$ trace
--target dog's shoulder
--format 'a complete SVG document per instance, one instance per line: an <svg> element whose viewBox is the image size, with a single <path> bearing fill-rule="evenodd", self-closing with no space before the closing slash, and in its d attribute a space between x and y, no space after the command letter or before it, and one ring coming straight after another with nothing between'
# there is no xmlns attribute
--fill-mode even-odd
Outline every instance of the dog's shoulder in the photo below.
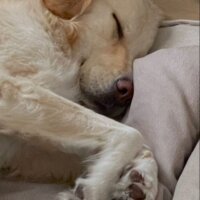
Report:
<svg viewBox="0 0 200 200"><path fill-rule="evenodd" d="M53 15L42 5L40 0L23 0L17 1L11 0L7 1L3 0L0 3L0 73L9 76L14 77L19 79L26 78L38 84L43 85L61 95L70 93L67 88L68 84L70 88L75 88L75 76L77 72L76 66L71 59L71 49L64 31L63 22ZM63 74L70 74L64 78Z"/></svg>

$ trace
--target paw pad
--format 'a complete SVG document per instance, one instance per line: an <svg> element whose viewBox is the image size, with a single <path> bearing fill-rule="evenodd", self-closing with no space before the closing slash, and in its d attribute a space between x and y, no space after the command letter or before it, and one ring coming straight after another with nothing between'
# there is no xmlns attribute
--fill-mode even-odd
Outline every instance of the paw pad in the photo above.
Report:
<svg viewBox="0 0 200 200"><path fill-rule="evenodd" d="M134 184L133 183L130 187L129 185L129 196L135 200L145 200L146 196L142 190L141 188Z"/></svg>
<svg viewBox="0 0 200 200"><path fill-rule="evenodd" d="M140 183L144 184L144 178L138 171L134 170L133 169L130 173L130 177L131 181L136 183Z"/></svg>

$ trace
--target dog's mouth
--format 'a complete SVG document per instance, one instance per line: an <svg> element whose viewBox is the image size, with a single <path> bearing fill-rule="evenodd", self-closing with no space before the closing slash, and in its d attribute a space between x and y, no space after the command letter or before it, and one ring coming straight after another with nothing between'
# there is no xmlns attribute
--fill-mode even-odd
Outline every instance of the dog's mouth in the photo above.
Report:
<svg viewBox="0 0 200 200"><path fill-rule="evenodd" d="M83 98L80 102L80 104L99 113L114 119L119 120L124 116L131 103L133 95L133 85L132 80L130 80L126 78L122 78L117 80L109 90L102 92L98 93L96 92L91 92L84 89L83 88L81 89Z"/></svg>
<svg viewBox="0 0 200 200"><path fill-rule="evenodd" d="M98 108L97 112L103 115L107 116L116 120L121 120L125 114L130 105L130 104L126 106L115 105L110 108L107 108L107 107L103 105L99 105L97 106Z"/></svg>
<svg viewBox="0 0 200 200"><path fill-rule="evenodd" d="M107 105L109 104L104 104L103 102L99 103L98 101L94 101L82 100L81 99L80 104L87 108L91 109L98 113L114 119L117 120L121 120L126 113L130 105L130 103L126 105L118 105L111 103L113 104Z"/></svg>

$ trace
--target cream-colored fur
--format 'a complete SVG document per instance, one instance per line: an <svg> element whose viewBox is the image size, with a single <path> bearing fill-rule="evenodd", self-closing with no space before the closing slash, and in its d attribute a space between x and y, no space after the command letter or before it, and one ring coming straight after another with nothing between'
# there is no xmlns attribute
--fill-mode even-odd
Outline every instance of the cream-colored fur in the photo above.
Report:
<svg viewBox="0 0 200 200"><path fill-rule="evenodd" d="M54 4L54 0L0 0L0 172L2 178L22 179L37 181L62 181L71 183L86 170L90 176L85 179L80 179L76 182L84 185L84 195L86 200L106 200L111 198L112 194L117 198L122 194L124 199L128 198L124 192L130 184L127 177L118 183L119 175L125 166L131 163L144 177L146 185L139 185L148 200L155 198L157 189L157 168L154 160L149 150L143 147L143 140L141 134L136 130L107 118L79 105L81 103L92 109L96 110L95 104L83 93L86 91L94 95L107 90L112 85L114 80L122 76L131 74L132 59L146 54L153 42L161 18L157 9L149 0L102 0L86 1L82 0L80 5L74 7L70 4L72 0L58 0L59 10ZM116 25L112 16L112 12L118 16L123 27L124 35L123 41L116 38ZM72 194L66 193L60 197L69 200ZM62 11L67 11L69 5L69 14Z"/></svg>

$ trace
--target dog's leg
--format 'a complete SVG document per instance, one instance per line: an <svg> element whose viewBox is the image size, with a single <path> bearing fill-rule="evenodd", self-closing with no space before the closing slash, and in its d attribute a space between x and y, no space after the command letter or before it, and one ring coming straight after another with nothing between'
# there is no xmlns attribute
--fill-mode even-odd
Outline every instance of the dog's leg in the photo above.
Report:
<svg viewBox="0 0 200 200"><path fill-rule="evenodd" d="M84 197L88 200L107 200L113 191L113 187L116 182L121 171L142 149L143 140L142 137L138 131L134 129L106 118L67 100L62 98L47 90L31 83L27 81L18 81L14 79L6 79L2 77L0 79L0 123L4 125L7 129L14 130L17 136L33 142L47 141L61 150L69 152L71 150L79 154L83 153L90 154L95 151L100 151L99 157L89 171L89 176L84 183Z"/></svg>

